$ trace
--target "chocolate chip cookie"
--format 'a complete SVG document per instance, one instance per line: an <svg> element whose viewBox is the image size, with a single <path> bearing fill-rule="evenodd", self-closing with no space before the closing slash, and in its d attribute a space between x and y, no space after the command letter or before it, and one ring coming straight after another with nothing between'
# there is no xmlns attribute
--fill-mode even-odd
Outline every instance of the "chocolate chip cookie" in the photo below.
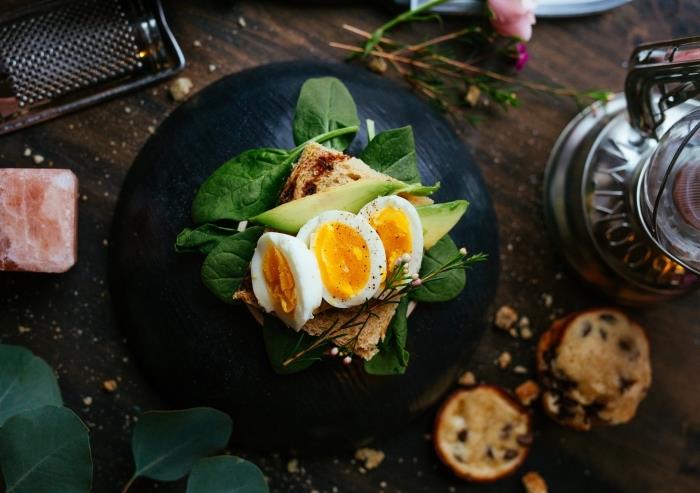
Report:
<svg viewBox="0 0 700 493"><path fill-rule="evenodd" d="M642 328L633 322L623 313L614 309L596 309L572 315L557 321L540 338L537 350L537 366L544 389L542 400L546 413L562 424L580 430L588 430L595 425L613 425L625 423L633 418L651 383L651 371L648 340Z"/></svg>
<svg viewBox="0 0 700 493"><path fill-rule="evenodd" d="M464 389L458 390L448 397L438 413L436 420L433 438L436 451L441 461L458 476L468 481L481 482L490 482L501 478L515 471L526 458L532 439L530 413L504 389L488 385L477 385Z"/></svg>

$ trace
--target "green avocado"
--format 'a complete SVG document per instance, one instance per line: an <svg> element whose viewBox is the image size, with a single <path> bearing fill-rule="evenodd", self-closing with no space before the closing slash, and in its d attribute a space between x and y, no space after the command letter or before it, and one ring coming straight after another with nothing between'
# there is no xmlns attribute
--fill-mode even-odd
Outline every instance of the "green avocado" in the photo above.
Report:
<svg viewBox="0 0 700 493"><path fill-rule="evenodd" d="M423 226L424 242L424 247L426 251L433 246L454 227L467 210L469 203L465 200L458 200L446 203L440 203L416 207Z"/></svg>
<svg viewBox="0 0 700 493"><path fill-rule="evenodd" d="M436 190L439 184L429 187L418 184L407 184L397 181L373 180L359 180L283 204L251 218L251 221L274 229L283 233L294 234L310 219L327 210L342 210L357 213L364 205L380 196L395 194L404 192L419 195L429 194Z"/></svg>

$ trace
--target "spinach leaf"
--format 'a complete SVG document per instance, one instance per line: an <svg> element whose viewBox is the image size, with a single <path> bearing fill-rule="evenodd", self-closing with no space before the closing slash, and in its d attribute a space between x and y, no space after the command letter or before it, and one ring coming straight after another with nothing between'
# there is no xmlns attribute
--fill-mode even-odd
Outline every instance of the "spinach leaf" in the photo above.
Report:
<svg viewBox="0 0 700 493"><path fill-rule="evenodd" d="M61 394L52 368L42 359L33 355L30 351L22 347L9 345L0 345L0 427L9 418L21 412L42 407L46 405L63 406Z"/></svg>
<svg viewBox="0 0 700 493"><path fill-rule="evenodd" d="M444 273L423 285L410 293L411 298L417 301L428 302L442 302L451 300L460 294L466 285L466 274L464 270L460 269L455 269ZM458 255L459 250L452 239L446 234L431 248L424 255L420 273L421 278L425 276Z"/></svg>
<svg viewBox="0 0 700 493"><path fill-rule="evenodd" d="M8 419L0 430L0 466L5 482L7 492L20 493L54 492L69 493L90 493L93 467L89 439L88 429L76 414L66 408L50 406L46 406L18 414Z"/></svg>
<svg viewBox="0 0 700 493"><path fill-rule="evenodd" d="M209 254L204 261L201 272L203 283L221 300L227 303L233 303L232 296L247 273L248 268L256 247L257 242L263 232L263 227L255 226L222 240Z"/></svg>
<svg viewBox="0 0 700 493"><path fill-rule="evenodd" d="M238 457L230 456L217 456L203 459L195 464L188 479L186 493L267 493L269 489L262 471L254 464Z"/></svg>
<svg viewBox="0 0 700 493"><path fill-rule="evenodd" d="M284 325L280 320L273 316L264 316L263 335L265 345L270 363L274 371L279 374L289 374L298 372L307 369L320 359L320 357L326 348L322 346L315 350L311 351L302 358L286 366L283 364L286 359L307 348L315 342L316 338L303 332L296 332Z"/></svg>
<svg viewBox="0 0 700 493"><path fill-rule="evenodd" d="M222 240L238 233L237 229L209 223L206 223L194 229L189 228L185 228L177 237L175 244L175 251L178 253L200 252L206 254L210 253Z"/></svg>
<svg viewBox="0 0 700 493"><path fill-rule="evenodd" d="M332 77L322 77L307 80L302 86L297 103L293 124L293 132L295 144L300 145L320 134L340 128L359 126L359 119L354 101L349 91L341 81ZM345 150L354 138L354 133L335 137L325 145L338 150Z"/></svg>
<svg viewBox="0 0 700 493"><path fill-rule="evenodd" d="M377 134L358 157L374 169L406 183L417 183L421 180L418 168L413 132L411 126L385 131Z"/></svg>
<svg viewBox="0 0 700 493"><path fill-rule="evenodd" d="M251 149L231 159L216 170L202 185L196 195L192 205L192 214L195 224L201 224L225 219L236 220L244 220L270 209L276 204L281 189L292 168L293 157L290 151L272 148Z"/></svg>
<svg viewBox="0 0 700 493"><path fill-rule="evenodd" d="M371 360L364 362L364 368L367 373L375 375L388 375L403 374L408 366L409 354L405 349L407 337L407 315L408 299L405 295L399 302L394 316L389 326L384 340L379 345L379 351Z"/></svg>
<svg viewBox="0 0 700 493"><path fill-rule="evenodd" d="M224 448L227 444L231 435L232 423L229 416L215 409L203 407L174 411L151 411L141 415L134 429L132 440L132 450L136 470L124 490L125 492L137 477L146 477L161 481L174 481L188 474L197 461Z"/></svg>

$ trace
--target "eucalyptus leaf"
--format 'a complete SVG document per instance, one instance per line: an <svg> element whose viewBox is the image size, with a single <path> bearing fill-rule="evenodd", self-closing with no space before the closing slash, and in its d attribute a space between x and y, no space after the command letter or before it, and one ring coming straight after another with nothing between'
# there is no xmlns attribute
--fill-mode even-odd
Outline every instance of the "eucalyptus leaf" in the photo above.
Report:
<svg viewBox="0 0 700 493"><path fill-rule="evenodd" d="M320 359L323 352L326 348L322 346L305 354L303 358L285 366L284 362L290 357L301 351L309 348L318 339L303 332L296 332L285 326L278 318L271 316L265 316L263 327L263 337L269 361L275 372L279 374L292 374L307 369Z"/></svg>
<svg viewBox="0 0 700 493"><path fill-rule="evenodd" d="M192 214L195 224L201 224L225 219L236 220L244 220L261 213L275 205L282 187L292 168L293 157L289 151L271 148L261 148L246 151L230 160L217 169L202 185L196 195L192 205Z"/></svg>
<svg viewBox="0 0 700 493"><path fill-rule="evenodd" d="M88 493L91 487L92 477L92 463L88 430L77 415L65 407L45 406L18 414L8 419L0 429L0 466L5 482L7 493Z"/></svg>
<svg viewBox="0 0 700 493"><path fill-rule="evenodd" d="M293 132L295 144L300 145L320 134L342 128L359 126L359 120L355 103L349 91L341 81L332 77L322 77L307 80L302 86L297 103L293 124ZM345 150L353 140L354 133L334 137L325 145L338 150Z"/></svg>
<svg viewBox="0 0 700 493"><path fill-rule="evenodd" d="M211 292L221 300L227 303L233 303L232 295L238 288L242 280L246 275L258 241L264 230L261 226L255 226L224 239L207 255L202 266L201 273L203 282Z"/></svg>
<svg viewBox="0 0 700 493"><path fill-rule="evenodd" d="M238 233L237 229L209 223L206 223L196 228L185 228L177 237L175 244L175 251L179 253L185 253L198 252L206 254L210 253L222 240Z"/></svg>
<svg viewBox="0 0 700 493"><path fill-rule="evenodd" d="M451 300L460 294L466 285L466 274L464 270L460 269L455 269L444 273L430 281L425 283L419 288L410 293L411 298L417 301L426 302L442 302ZM452 239L446 234L431 248L424 255L420 273L421 278L443 265L458 255L459 250Z"/></svg>
<svg viewBox="0 0 700 493"><path fill-rule="evenodd" d="M136 469L130 484L138 477L146 477L161 481L174 481L187 475L197 461L221 450L227 445L232 431L232 424L229 416L215 409L201 407L177 411L151 411L141 415L135 427L132 440L132 448Z"/></svg>
<svg viewBox="0 0 700 493"><path fill-rule="evenodd" d="M10 417L20 412L50 405L61 407L63 403L59 387L53 371L49 365L42 359L33 355L29 350L18 346L0 345L0 427Z"/></svg>
<svg viewBox="0 0 700 493"><path fill-rule="evenodd" d="M418 166L413 132L410 126L385 131L378 134L373 138L359 156L361 160L377 171L381 172L406 183L416 183L421 181Z"/></svg>
<svg viewBox="0 0 700 493"><path fill-rule="evenodd" d="M262 471L254 464L241 458L230 456L218 456L200 460L193 468L188 479L186 493L267 493L269 489Z"/></svg>
<svg viewBox="0 0 700 493"><path fill-rule="evenodd" d="M408 328L407 317L408 298L404 295L398 304L397 309L387 330L385 338L378 346L380 351L371 359L364 363L364 368L367 373L375 375L393 375L405 373L409 360L409 353L405 348Z"/></svg>

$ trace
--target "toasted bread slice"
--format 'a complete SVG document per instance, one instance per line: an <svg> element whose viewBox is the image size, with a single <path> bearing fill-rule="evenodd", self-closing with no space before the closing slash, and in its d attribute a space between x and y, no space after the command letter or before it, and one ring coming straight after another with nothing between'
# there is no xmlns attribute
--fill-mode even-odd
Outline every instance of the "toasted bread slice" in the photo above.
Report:
<svg viewBox="0 0 700 493"><path fill-rule="evenodd" d="M394 178L374 170L362 161L316 143L310 143L305 148L283 188L279 201L281 204L352 182L365 179L395 181ZM335 340L338 346L350 344L355 354L366 360L371 359L378 351L377 345L383 340L396 308L396 304L388 304L375 309L369 319L360 332L359 326L348 329L346 334ZM314 318L308 321L301 329L311 335L319 336L336 322L340 324L347 320L356 312L352 309L340 309L334 308L324 302L316 313ZM261 311L249 280L244 281L233 297L247 304L254 310ZM407 194L403 197L417 205L429 204L433 201L426 197L418 197Z"/></svg>
<svg viewBox="0 0 700 493"><path fill-rule="evenodd" d="M285 185L280 196L279 203L281 204L352 182L365 179L393 181L398 181L393 178L371 168L361 160L347 155L339 151L327 148L317 143L311 143L306 146ZM425 197L420 197L409 194L399 194L415 205L424 205L433 203L432 199Z"/></svg>
<svg viewBox="0 0 700 493"><path fill-rule="evenodd" d="M464 389L457 390L446 399L437 414L433 436L435 449L440 460L457 476L468 481L477 482L492 482L514 472L525 460L532 440L531 420L529 412L505 390L499 387L490 385L477 385Z"/></svg>

